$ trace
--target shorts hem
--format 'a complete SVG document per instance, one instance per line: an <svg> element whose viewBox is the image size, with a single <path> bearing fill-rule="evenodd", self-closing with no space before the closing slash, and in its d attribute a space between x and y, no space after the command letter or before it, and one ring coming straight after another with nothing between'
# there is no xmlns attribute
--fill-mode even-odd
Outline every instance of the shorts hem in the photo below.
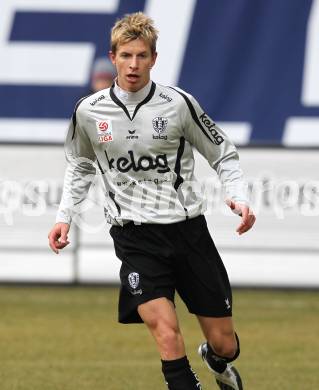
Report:
<svg viewBox="0 0 319 390"><path fill-rule="evenodd" d="M144 296L139 299L134 306L127 314L123 315L119 315L119 317L118 322L122 324L131 324L144 323L144 322L138 313L137 309L139 305L143 304L152 300L160 298L166 298L172 302L175 306L174 298L174 294L171 294L163 292L158 294L146 295Z"/></svg>
<svg viewBox="0 0 319 390"><path fill-rule="evenodd" d="M232 317L232 312L222 313L202 312L204 311L202 311L192 310L188 309L189 313L194 315L198 315L203 317L218 318L228 317Z"/></svg>

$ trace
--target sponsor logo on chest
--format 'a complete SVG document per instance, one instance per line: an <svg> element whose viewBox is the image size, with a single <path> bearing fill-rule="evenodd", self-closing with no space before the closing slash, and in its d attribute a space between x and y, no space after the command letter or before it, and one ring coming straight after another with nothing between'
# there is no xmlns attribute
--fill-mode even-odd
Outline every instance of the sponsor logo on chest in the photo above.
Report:
<svg viewBox="0 0 319 390"><path fill-rule="evenodd" d="M112 123L111 120L106 119L102 121L97 121L96 124L98 138L98 142L101 143L107 143L113 141L112 127Z"/></svg>
<svg viewBox="0 0 319 390"><path fill-rule="evenodd" d="M142 155L138 157L135 156L133 151L129 149L127 157L122 156L118 158L110 158L105 150L105 153L110 170L115 169L122 173L124 173L132 170L133 172L155 170L159 173L165 173L171 171L168 165L167 156L166 154L162 154L154 156L148 156Z"/></svg>

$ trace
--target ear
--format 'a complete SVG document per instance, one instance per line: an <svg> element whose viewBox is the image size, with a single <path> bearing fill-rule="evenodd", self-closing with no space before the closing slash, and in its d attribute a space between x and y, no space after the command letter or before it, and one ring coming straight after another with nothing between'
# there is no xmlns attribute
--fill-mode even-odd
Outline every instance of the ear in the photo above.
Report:
<svg viewBox="0 0 319 390"><path fill-rule="evenodd" d="M111 51L109 51L108 55L113 65L115 65L116 61L115 60L116 54Z"/></svg>
<svg viewBox="0 0 319 390"><path fill-rule="evenodd" d="M152 54L152 62L151 66L153 67L156 61L157 57L157 52L156 52Z"/></svg>

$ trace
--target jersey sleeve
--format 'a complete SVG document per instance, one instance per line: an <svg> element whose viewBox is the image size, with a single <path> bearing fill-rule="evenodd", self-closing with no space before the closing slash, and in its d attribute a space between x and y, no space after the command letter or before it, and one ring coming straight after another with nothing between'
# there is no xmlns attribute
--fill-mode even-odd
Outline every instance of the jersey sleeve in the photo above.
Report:
<svg viewBox="0 0 319 390"><path fill-rule="evenodd" d="M65 143L65 155L67 162L67 167L65 172L62 196L56 218L56 222L62 222L70 224L72 219L75 214L80 213L80 206L86 197L89 190L90 186L94 179L96 171L94 164L96 158L89 137L83 129L77 117L78 116L76 110L75 111L70 122L70 123Z"/></svg>
<svg viewBox="0 0 319 390"><path fill-rule="evenodd" d="M238 152L235 146L223 130L220 129L216 124L203 110L195 99L190 95L180 90L177 90L182 96L187 106L183 120L183 124L185 139L199 151L204 156L211 166L217 173L226 193L226 197L238 202L243 203L248 205L247 185L243 178L243 173L240 167Z"/></svg>

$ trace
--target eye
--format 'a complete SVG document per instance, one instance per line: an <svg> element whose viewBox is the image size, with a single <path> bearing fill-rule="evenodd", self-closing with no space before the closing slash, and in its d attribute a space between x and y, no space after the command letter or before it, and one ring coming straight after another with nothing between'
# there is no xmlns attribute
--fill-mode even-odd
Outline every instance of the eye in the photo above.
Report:
<svg viewBox="0 0 319 390"><path fill-rule="evenodd" d="M129 53L124 53L126 52L122 53L121 52L120 57L124 58L128 58L130 56Z"/></svg>

